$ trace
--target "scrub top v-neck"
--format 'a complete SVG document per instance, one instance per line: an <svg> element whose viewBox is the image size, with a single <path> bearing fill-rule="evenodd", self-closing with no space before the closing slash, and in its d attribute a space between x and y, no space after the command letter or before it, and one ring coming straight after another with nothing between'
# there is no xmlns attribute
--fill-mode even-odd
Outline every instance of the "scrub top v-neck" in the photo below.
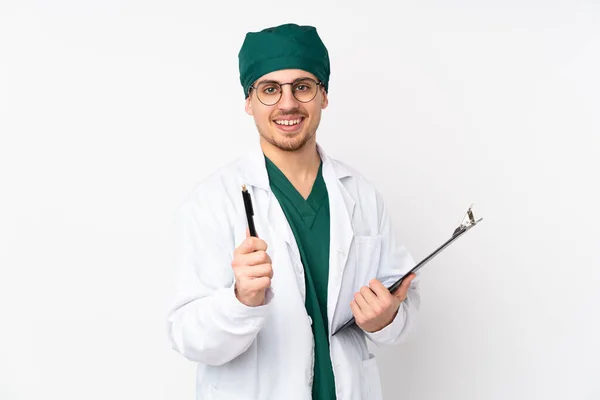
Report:
<svg viewBox="0 0 600 400"><path fill-rule="evenodd" d="M322 174L322 161L319 167L318 173L309 196L305 199L295 188L283 173L271 160L265 157L266 166L271 188L282 208L295 237L297 243L305 273L306 298L305 303L307 313L311 317L315 346L315 353L314 374L312 391L313 399L326 400L335 399L335 382L331 364L329 343L327 307L327 293L329 266L330 226L330 218L328 192Z"/></svg>

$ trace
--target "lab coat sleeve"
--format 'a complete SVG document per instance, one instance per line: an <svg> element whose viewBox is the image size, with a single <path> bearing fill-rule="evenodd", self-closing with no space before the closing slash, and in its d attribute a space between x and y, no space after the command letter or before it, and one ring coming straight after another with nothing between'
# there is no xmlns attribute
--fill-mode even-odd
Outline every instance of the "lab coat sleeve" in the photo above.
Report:
<svg viewBox="0 0 600 400"><path fill-rule="evenodd" d="M386 287L390 286L416 265L412 257L403 244L399 243L388 211L381 195L377 192L377 202L380 218L380 233L382 237L382 244L377 277ZM393 321L381 330L371 333L365 332L367 337L376 345L393 345L401 342L416 328L415 317L420 304L419 285L419 272L411 283L406 299L401 304Z"/></svg>
<svg viewBox="0 0 600 400"><path fill-rule="evenodd" d="M266 305L256 307L249 307L238 301L234 293L234 277L231 265L235 244L227 241L224 232L218 230L214 214L203 209L196 201L186 201L178 211L176 220L177 234L177 276L175 291L175 300L170 308L167 320L167 333L173 349L180 353L187 359L209 365L222 365L235 358L249 348L263 325L269 312L269 306L272 293L268 289Z"/></svg>

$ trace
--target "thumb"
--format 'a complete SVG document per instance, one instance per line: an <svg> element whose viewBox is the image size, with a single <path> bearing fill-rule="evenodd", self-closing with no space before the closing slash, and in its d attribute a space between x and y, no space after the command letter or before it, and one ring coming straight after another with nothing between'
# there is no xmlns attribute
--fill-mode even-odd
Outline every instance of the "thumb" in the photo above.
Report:
<svg viewBox="0 0 600 400"><path fill-rule="evenodd" d="M397 288L393 295L401 298L405 296L408 291L409 288L412 281L415 277L416 275L412 273L404 279L401 284L399 288Z"/></svg>
<svg viewBox="0 0 600 400"><path fill-rule="evenodd" d="M248 227L246 227L246 238L250 237L250 232Z"/></svg>

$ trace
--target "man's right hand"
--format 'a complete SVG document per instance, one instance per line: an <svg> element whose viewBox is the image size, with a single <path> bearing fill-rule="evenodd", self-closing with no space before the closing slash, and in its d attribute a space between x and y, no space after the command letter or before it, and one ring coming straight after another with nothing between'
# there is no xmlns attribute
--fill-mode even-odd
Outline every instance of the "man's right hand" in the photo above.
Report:
<svg viewBox="0 0 600 400"><path fill-rule="evenodd" d="M238 300L247 306L254 307L263 305L265 301L265 290L270 287L273 274L270 256L266 253L267 245L265 241L257 237L251 237L247 228L246 233L246 239L235 249L233 261L231 263L236 281L235 286L235 293Z"/></svg>

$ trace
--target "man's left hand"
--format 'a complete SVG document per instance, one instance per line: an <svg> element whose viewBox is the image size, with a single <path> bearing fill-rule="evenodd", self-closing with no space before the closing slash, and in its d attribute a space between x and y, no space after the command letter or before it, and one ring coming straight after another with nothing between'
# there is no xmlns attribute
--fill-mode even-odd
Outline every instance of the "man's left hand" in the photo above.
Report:
<svg viewBox="0 0 600 400"><path fill-rule="evenodd" d="M355 293L354 299L350 304L351 309L357 325L365 331L370 333L378 331L389 325L393 321L402 302L406 299L409 286L411 282L415 277L414 272L404 279L401 285L393 294L377 279L372 279L368 286L363 286L360 291Z"/></svg>

